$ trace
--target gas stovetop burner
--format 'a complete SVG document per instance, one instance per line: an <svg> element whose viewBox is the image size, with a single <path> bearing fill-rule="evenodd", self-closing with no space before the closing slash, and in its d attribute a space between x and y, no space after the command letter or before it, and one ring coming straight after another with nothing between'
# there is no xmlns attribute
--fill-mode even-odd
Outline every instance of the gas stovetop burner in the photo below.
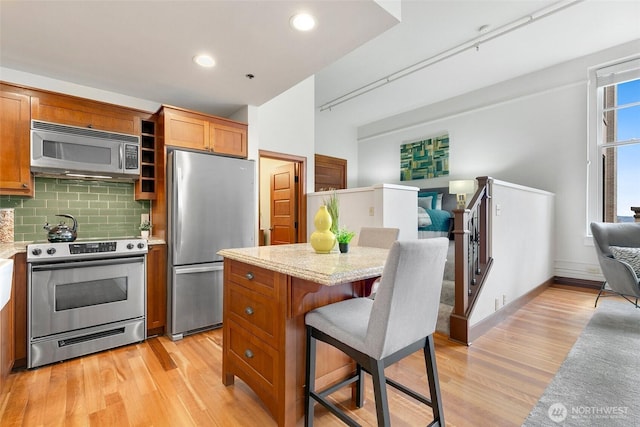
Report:
<svg viewBox="0 0 640 427"><path fill-rule="evenodd" d="M52 260L102 258L109 257L140 255L148 253L148 245L146 239L136 238L130 239L95 240L49 243L35 243L27 246L27 262L34 262Z"/></svg>

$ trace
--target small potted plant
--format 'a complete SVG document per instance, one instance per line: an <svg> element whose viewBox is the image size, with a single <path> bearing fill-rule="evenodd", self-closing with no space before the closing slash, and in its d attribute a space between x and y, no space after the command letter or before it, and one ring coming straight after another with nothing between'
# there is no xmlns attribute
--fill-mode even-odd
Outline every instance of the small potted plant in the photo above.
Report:
<svg viewBox="0 0 640 427"><path fill-rule="evenodd" d="M349 249L349 244L351 240L355 235L355 233L349 230L345 227L340 227L336 233L336 239L338 243L340 252L343 253L347 253Z"/></svg>
<svg viewBox="0 0 640 427"><path fill-rule="evenodd" d="M148 238L152 226L149 220L145 220L140 224L139 228L141 232L141 237L146 238Z"/></svg>

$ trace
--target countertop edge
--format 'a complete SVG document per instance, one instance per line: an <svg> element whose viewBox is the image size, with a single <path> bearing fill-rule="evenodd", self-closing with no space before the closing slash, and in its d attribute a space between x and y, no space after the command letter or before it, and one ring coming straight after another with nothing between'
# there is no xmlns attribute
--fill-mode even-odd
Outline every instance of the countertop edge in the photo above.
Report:
<svg viewBox="0 0 640 427"><path fill-rule="evenodd" d="M368 268L333 276L329 276L315 273L311 271L297 268L289 265L251 256L229 249L219 250L218 254L228 259L237 261L274 271L294 277L328 286L332 286L355 281L378 277L382 274L383 267Z"/></svg>

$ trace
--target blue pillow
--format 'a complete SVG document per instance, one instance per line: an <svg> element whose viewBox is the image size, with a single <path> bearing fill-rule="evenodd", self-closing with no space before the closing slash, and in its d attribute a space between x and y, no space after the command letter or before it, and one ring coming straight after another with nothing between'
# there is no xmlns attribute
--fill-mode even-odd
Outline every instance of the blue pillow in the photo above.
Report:
<svg viewBox="0 0 640 427"><path fill-rule="evenodd" d="M431 219L432 224L426 227L421 227L420 230L431 231L449 231L449 227L451 218L451 215L449 211L444 210L428 209L427 212Z"/></svg>

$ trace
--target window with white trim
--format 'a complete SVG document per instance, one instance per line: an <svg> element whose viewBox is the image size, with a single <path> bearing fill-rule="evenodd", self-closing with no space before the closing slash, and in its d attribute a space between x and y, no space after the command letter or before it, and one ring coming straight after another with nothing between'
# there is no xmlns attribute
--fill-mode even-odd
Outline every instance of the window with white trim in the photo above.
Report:
<svg viewBox="0 0 640 427"><path fill-rule="evenodd" d="M633 222L635 213L640 214L640 58L595 70L595 108L591 108L591 114L595 114L595 142L592 146L590 157L592 174L597 171L596 185L591 185L589 196L591 200L591 221L616 222ZM593 176L590 182L594 183Z"/></svg>

